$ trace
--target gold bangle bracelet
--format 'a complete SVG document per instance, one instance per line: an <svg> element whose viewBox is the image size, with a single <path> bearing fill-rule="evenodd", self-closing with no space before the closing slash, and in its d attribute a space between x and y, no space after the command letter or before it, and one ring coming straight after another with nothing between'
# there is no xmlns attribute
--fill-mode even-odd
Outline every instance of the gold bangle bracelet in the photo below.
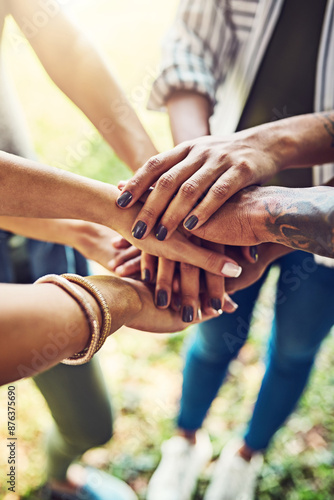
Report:
<svg viewBox="0 0 334 500"><path fill-rule="evenodd" d="M83 312L89 325L90 335L90 339L88 344L81 352L77 353L70 357L63 360L62 363L69 365L80 365L86 363L91 360L98 347L100 336L100 332L98 318L91 305L81 292L66 279L60 276L53 274L49 274L38 279L34 284L39 284L48 283L56 285L69 294L77 303Z"/></svg>
<svg viewBox="0 0 334 500"><path fill-rule="evenodd" d="M99 351L110 334L111 326L111 316L109 307L105 298L99 289L87 279L75 274L66 273L61 275L69 281L81 286L93 296L98 304L101 312L102 318L102 322L99 342L97 348L95 352Z"/></svg>

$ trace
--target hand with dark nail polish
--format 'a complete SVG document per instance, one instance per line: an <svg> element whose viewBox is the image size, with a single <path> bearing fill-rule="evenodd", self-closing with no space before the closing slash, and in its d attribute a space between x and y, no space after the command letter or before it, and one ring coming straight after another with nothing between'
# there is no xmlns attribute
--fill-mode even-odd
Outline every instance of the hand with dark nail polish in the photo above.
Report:
<svg viewBox="0 0 334 500"><path fill-rule="evenodd" d="M192 306L184 306L182 312L182 321L185 322L189 323L193 321L194 315L194 311Z"/></svg>
<svg viewBox="0 0 334 500"><path fill-rule="evenodd" d="M142 280L147 283L149 283L151 280L151 274L149 269L144 269L143 274Z"/></svg>
<svg viewBox="0 0 334 500"><path fill-rule="evenodd" d="M164 226L160 224L157 229L155 237L160 241L162 241L166 238L167 232L167 228Z"/></svg>
<svg viewBox="0 0 334 500"><path fill-rule="evenodd" d="M157 306L161 307L165 307L167 305L168 301L168 295L166 290L160 289L157 294Z"/></svg>
<svg viewBox="0 0 334 500"><path fill-rule="evenodd" d="M147 227L146 223L145 223L142 221L138 221L135 226L132 232L133 237L137 239L141 239L144 235L146 231Z"/></svg>
<svg viewBox="0 0 334 500"><path fill-rule="evenodd" d="M194 229L198 222L198 218L194 215L190 216L184 224L184 225L186 229L190 230Z"/></svg>
<svg viewBox="0 0 334 500"><path fill-rule="evenodd" d="M131 201L132 199L132 195L129 191L125 191L116 201L117 205L122 208L126 207Z"/></svg>
<svg viewBox="0 0 334 500"><path fill-rule="evenodd" d="M257 246L251 246L249 250L251 258L256 262L258 261L258 251Z"/></svg>
<svg viewBox="0 0 334 500"><path fill-rule="evenodd" d="M222 310L222 306L221 301L219 298L211 298L210 303L211 307L217 311L221 311Z"/></svg>

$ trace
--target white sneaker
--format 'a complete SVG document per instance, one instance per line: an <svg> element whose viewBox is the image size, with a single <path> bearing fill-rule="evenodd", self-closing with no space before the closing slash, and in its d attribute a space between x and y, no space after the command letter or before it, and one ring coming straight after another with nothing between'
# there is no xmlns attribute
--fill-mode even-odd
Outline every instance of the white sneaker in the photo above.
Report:
<svg viewBox="0 0 334 500"><path fill-rule="evenodd" d="M204 497L204 500L254 500L257 477L262 466L263 462L263 455L260 453L255 454L249 462L245 460L237 453L242 445L242 440L231 440L224 448L216 464L211 482Z"/></svg>
<svg viewBox="0 0 334 500"><path fill-rule="evenodd" d="M147 500L190 500L191 496L195 489L198 477L206 464L210 459L212 455L212 448L208 434L203 430L196 432L196 443L192 444L185 438L181 436L175 436L162 444L162 458L148 485L147 496Z"/></svg>

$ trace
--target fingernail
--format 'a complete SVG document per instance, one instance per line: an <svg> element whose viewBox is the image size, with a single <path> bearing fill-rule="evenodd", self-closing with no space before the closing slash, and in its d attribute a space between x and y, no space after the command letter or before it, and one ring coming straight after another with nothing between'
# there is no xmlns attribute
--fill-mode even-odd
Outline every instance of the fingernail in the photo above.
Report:
<svg viewBox="0 0 334 500"><path fill-rule="evenodd" d="M155 237L160 241L162 241L166 238L167 232L167 228L164 226L160 224L157 229Z"/></svg>
<svg viewBox="0 0 334 500"><path fill-rule="evenodd" d="M198 218L194 215L193 215L191 216L190 216L184 224L184 226L187 228L185 229L191 230L195 227L198 222Z"/></svg>
<svg viewBox="0 0 334 500"><path fill-rule="evenodd" d="M225 302L229 303L234 310L235 310L239 307L238 304L233 301L231 297L226 294L225 298Z"/></svg>
<svg viewBox="0 0 334 500"><path fill-rule="evenodd" d="M142 275L142 281L146 282L146 283L150 282L151 278L150 272L149 269L144 269Z"/></svg>
<svg viewBox="0 0 334 500"><path fill-rule="evenodd" d="M141 239L145 233L147 226L143 221L138 221L135 226L132 232L133 237L134 237L137 239Z"/></svg>
<svg viewBox="0 0 334 500"><path fill-rule="evenodd" d="M116 201L117 205L120 207L125 207L130 203L132 199L132 195L129 191L125 191Z"/></svg>
<svg viewBox="0 0 334 500"><path fill-rule="evenodd" d="M185 322L192 322L193 320L194 313L193 308L192 306L185 306L183 307L182 316L182 321Z"/></svg>
<svg viewBox="0 0 334 500"><path fill-rule="evenodd" d="M210 301L210 303L211 307L217 311L221 314L222 312L222 307L221 300L218 298L212 298Z"/></svg>
<svg viewBox="0 0 334 500"><path fill-rule="evenodd" d="M235 278L239 277L242 271L242 268L239 266L230 262L226 262L228 263L225 263L221 271L222 273L223 274L228 277L235 277Z"/></svg>
<svg viewBox="0 0 334 500"><path fill-rule="evenodd" d="M167 291L161 289L161 290L158 291L157 296L157 305L163 307L167 305L168 301L168 296Z"/></svg>
<svg viewBox="0 0 334 500"><path fill-rule="evenodd" d="M258 260L258 251L257 246L254 246L250 247L250 254L252 258L254 261L255 262L259 261Z"/></svg>

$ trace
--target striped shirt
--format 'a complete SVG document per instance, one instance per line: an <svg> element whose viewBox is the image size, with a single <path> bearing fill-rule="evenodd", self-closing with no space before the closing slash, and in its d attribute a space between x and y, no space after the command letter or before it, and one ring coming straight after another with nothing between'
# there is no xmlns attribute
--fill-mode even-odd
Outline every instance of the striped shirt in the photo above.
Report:
<svg viewBox="0 0 334 500"><path fill-rule="evenodd" d="M207 96L212 103L214 111L211 121L211 131L216 134L225 134L233 132L236 128L261 62L281 11L284 0L181 0L175 21L164 40L161 72L153 85L148 104L149 109L164 110L166 101L173 91L183 89L192 90ZM334 0L328 0L325 15L318 56L314 105L314 111L329 111L334 109ZM334 176L334 164L327 164L314 168L314 185L323 184Z"/></svg>

